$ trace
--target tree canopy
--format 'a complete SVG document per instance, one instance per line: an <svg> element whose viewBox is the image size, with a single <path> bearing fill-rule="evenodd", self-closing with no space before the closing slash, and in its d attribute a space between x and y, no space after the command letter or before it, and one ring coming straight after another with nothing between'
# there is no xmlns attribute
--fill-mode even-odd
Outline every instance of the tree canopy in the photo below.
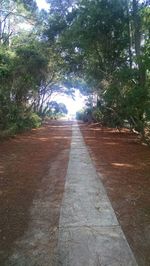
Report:
<svg viewBox="0 0 150 266"><path fill-rule="evenodd" d="M29 116L33 112L43 117L47 110L53 92L72 94L75 88L79 88L84 94L93 95L94 100L92 104L88 106L92 119L98 121L104 125L122 127L127 123L131 128L139 132L143 138L147 137L150 131L149 127L150 123L150 28L150 8L149 1L127 0L54 0L48 0L51 8L47 11L39 11L34 0L29 1L21 0L18 1L8 0L0 2L0 76L1 80L0 91L0 118L1 128L5 129L17 119L22 119ZM24 21L28 22L32 27L28 30L18 30L18 26Z"/></svg>
<svg viewBox="0 0 150 266"><path fill-rule="evenodd" d="M150 81L150 69L149 65L150 61L149 44L150 30L150 8L149 1L125 0L92 0L82 0L78 1L58 1L56 8L54 2L50 1L52 5L52 15L47 26L46 32L49 42L53 42L58 47L62 50L62 55L68 68L68 73L82 78L87 84L89 93L93 93L97 99L97 103L93 107L93 120L96 113L97 112L102 114L97 116L102 124L121 127L124 126L125 120L134 129L141 133L142 137L145 138L145 133L149 131L150 101L150 91L149 87Z"/></svg>

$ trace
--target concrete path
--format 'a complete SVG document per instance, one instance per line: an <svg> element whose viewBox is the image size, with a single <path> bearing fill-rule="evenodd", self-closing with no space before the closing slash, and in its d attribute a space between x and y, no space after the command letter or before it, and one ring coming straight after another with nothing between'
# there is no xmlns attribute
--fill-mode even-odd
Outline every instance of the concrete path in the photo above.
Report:
<svg viewBox="0 0 150 266"><path fill-rule="evenodd" d="M69 162L64 196L60 216L58 251L56 265L69 266L133 266L137 265L134 257L125 237L115 215L110 202L107 196L104 188L96 173L95 168L92 163L78 126L76 123L73 127L73 132Z"/></svg>

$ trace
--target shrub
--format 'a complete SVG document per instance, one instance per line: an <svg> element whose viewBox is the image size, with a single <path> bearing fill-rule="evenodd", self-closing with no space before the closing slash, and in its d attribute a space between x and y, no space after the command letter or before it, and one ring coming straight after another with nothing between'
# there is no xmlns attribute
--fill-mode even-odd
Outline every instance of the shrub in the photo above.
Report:
<svg viewBox="0 0 150 266"><path fill-rule="evenodd" d="M93 109L92 113L92 117L95 122L101 122L103 118L103 115L101 111L98 107L97 107Z"/></svg>
<svg viewBox="0 0 150 266"><path fill-rule="evenodd" d="M16 131L20 132L26 130L28 130L32 128L38 128L41 124L42 119L35 113L29 112L30 113L25 113L24 116L20 117L19 116L19 120L18 118L16 122L17 124L18 130Z"/></svg>

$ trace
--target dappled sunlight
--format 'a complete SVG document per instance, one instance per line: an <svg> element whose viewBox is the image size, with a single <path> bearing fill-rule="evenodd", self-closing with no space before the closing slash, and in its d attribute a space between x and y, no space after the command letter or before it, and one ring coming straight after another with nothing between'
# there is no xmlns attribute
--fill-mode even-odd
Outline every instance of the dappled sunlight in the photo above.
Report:
<svg viewBox="0 0 150 266"><path fill-rule="evenodd" d="M112 166L121 167L133 168L134 166L134 165L126 163L111 163Z"/></svg>
<svg viewBox="0 0 150 266"><path fill-rule="evenodd" d="M48 125L48 127L53 129L62 128L67 128L69 126L67 125L63 125L65 126L59 125L61 126L57 125L52 126L54 125Z"/></svg>
<svg viewBox="0 0 150 266"><path fill-rule="evenodd" d="M41 141L47 141L49 139L47 138L37 138Z"/></svg>
<svg viewBox="0 0 150 266"><path fill-rule="evenodd" d="M49 142L49 143L54 141L55 140L68 139L71 137L67 136L62 136L61 133L58 135L54 135L51 131L51 135L50 139L49 137L41 137L37 135L38 136L28 136L23 138L23 137L19 139L14 139L14 143L18 144L20 143L24 144L23 143L25 144L31 142L32 146L37 144L38 141L41 141L38 143L43 142Z"/></svg>
<svg viewBox="0 0 150 266"><path fill-rule="evenodd" d="M70 137L64 136L51 136L51 141L53 138L53 140L57 139L55 140L59 139L58 140L64 139L68 139ZM50 139L48 138L38 138L38 140L43 141L47 141Z"/></svg>
<svg viewBox="0 0 150 266"><path fill-rule="evenodd" d="M46 128L43 126L38 127L40 128L34 128L30 131L32 132L33 130L33 132L40 131L44 130Z"/></svg>
<svg viewBox="0 0 150 266"><path fill-rule="evenodd" d="M116 144L118 143L116 142L108 142L108 141L108 140L112 140L112 138L110 137L106 137L100 136L99 138L94 136L95 135L87 137L84 138L88 140L92 139L97 141L102 140L106 140L107 142L105 142L105 144L117 143Z"/></svg>
<svg viewBox="0 0 150 266"><path fill-rule="evenodd" d="M148 173L148 169L150 165L149 148L140 144L137 134L132 133L125 129L124 132L120 132L116 129L103 128L103 130L98 127L98 130L92 129L86 124L82 124L80 127L82 132L84 136L85 142L90 145L90 150L94 149L93 150L95 154L94 159L96 155L100 159L96 161L97 165L101 166L106 163L108 167L104 170L112 176L112 173L117 176L121 171L121 175L126 177L126 174L129 170L132 177L139 175L139 171L143 169ZM137 160L137 154L139 158Z"/></svg>
<svg viewBox="0 0 150 266"><path fill-rule="evenodd" d="M104 144L109 145L118 145L118 143L116 142L107 142Z"/></svg>
<svg viewBox="0 0 150 266"><path fill-rule="evenodd" d="M31 129L33 130L25 132L17 135L13 138L9 140L11 143L18 146L18 149L26 149L26 145L29 143L31 143L31 147L36 146L37 144L37 148L38 150L38 145L45 142L50 143L54 142L58 140L64 139L69 140L72 129L72 122L68 121L64 122L64 121L57 120L55 121L47 120L50 122L44 123L44 125L39 128ZM63 133L65 129L66 134L65 137ZM7 145L7 141L6 139L6 143ZM23 146L24 143L24 148Z"/></svg>
<svg viewBox="0 0 150 266"><path fill-rule="evenodd" d="M113 146L117 145L118 147L118 144L122 146L125 143L133 145L140 145L139 139L138 135L135 134L127 129L128 130L124 129L120 132L116 129L101 127L96 128L92 128L86 124L80 124L81 129L84 134L85 132L85 139L90 140L90 138L95 139L95 141L103 141L103 145L104 144L108 146L114 145ZM87 134L86 134L88 131L88 137Z"/></svg>
<svg viewBox="0 0 150 266"><path fill-rule="evenodd" d="M58 140L71 138L68 136L64 136L60 134L58 135L54 135L52 133L50 138L46 137L48 138L45 137L41 137L43 138L39 137L31 138L33 140L47 141L51 141L57 139L55 140L59 139Z"/></svg>
<svg viewBox="0 0 150 266"><path fill-rule="evenodd" d="M137 135L128 131L118 133L117 129L114 130L105 128L102 130L98 128L98 130L91 130L87 124L80 126L85 141L91 156L94 162L100 177L106 189L118 219L125 233L126 232L131 244L136 244L138 248L138 252L141 251L141 247L147 245L147 254L149 254L149 228L150 214L149 210L150 202L150 150L148 146L141 144ZM141 264L144 265L150 265L150 264ZM144 243L146 239L147 243Z"/></svg>

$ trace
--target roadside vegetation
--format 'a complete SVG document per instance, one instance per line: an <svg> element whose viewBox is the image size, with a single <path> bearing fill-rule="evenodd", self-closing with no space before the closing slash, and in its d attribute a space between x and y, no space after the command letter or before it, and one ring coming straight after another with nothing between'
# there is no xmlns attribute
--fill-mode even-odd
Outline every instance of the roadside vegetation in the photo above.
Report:
<svg viewBox="0 0 150 266"><path fill-rule="evenodd" d="M129 127L139 133L145 141L149 139L150 127L150 36L150 6L147 1L135 1L137 0L127 1L118 1L81 1L77 17L74 21L69 31L71 36L73 35L76 40L76 58L82 57L82 64L83 74L91 93L88 101L86 110L77 113L77 118L81 118L85 121L91 121L100 122L101 125L121 128L125 126ZM73 30L71 35L72 28Z"/></svg>
<svg viewBox="0 0 150 266"><path fill-rule="evenodd" d="M67 112L66 107L56 103L54 109L54 101L52 107L52 102L51 98L53 94L60 93L64 93L71 94L71 90L63 86L64 81L63 79L64 73L63 60L60 56L59 52L48 41L48 43L42 38L43 28L46 22L44 17L49 15L43 11L39 12L35 1L31 1L21 0L17 1L9 0L4 1L0 1L0 137L6 137L25 130L40 126L42 121L45 116L51 117L61 115Z"/></svg>
<svg viewBox="0 0 150 266"><path fill-rule="evenodd" d="M150 8L149 1L127 0L70 0L57 1L49 0L50 8L47 12L43 10L39 11L34 0L5 0L7 1L0 0L0 7L0 119L0 131L8 134L39 126L44 116L51 113L51 107L52 95L55 93L61 94L62 93L73 94L74 88L78 88L81 92L89 98L88 105L83 115L85 120L98 122L102 125L121 128L126 125L137 132L141 135L142 140L148 142L150 137L150 15ZM30 29L22 28L22 23L30 24ZM77 114L81 117L83 114Z"/></svg>

